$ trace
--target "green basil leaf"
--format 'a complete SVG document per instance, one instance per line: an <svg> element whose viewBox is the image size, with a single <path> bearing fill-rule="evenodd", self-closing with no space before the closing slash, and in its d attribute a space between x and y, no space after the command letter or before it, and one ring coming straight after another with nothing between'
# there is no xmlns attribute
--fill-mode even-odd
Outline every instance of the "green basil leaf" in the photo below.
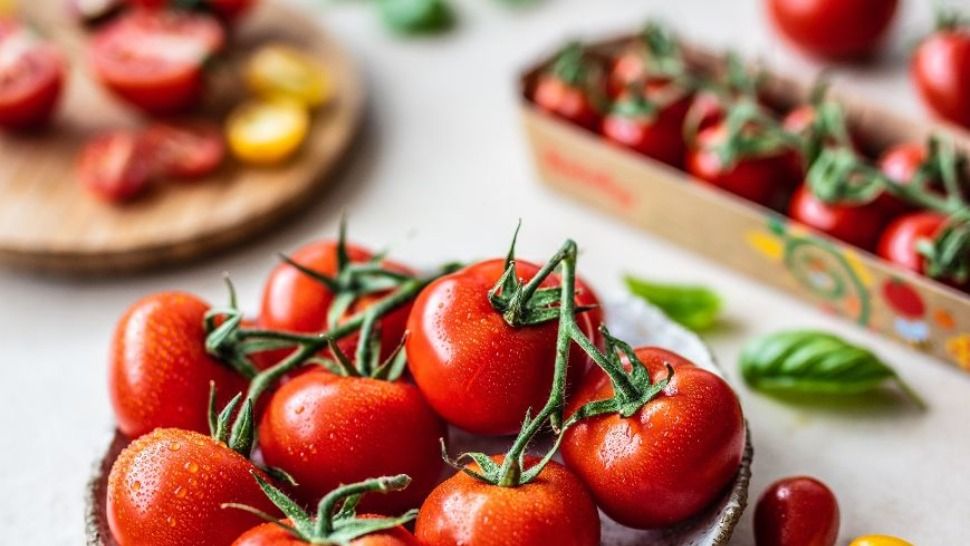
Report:
<svg viewBox="0 0 970 546"><path fill-rule="evenodd" d="M384 23L392 30L405 34L433 33L445 30L450 27L453 21L452 11L445 0L378 0L378 6Z"/></svg>
<svg viewBox="0 0 970 546"><path fill-rule="evenodd" d="M834 335L825 332L810 330L793 330L768 334L751 340L745 345L740 358L740 367L743 378L752 388L768 392L805 394L852 395L865 393L876 389L888 382L895 382L905 394L920 406L925 406L919 396L906 385L894 370L888 366L869 350L852 344Z"/></svg>
<svg viewBox="0 0 970 546"><path fill-rule="evenodd" d="M657 283L627 275L624 279L629 290L636 296L643 299L662 310L668 317L689 329L698 332L711 328L715 323L723 306L719 295L704 286Z"/></svg>

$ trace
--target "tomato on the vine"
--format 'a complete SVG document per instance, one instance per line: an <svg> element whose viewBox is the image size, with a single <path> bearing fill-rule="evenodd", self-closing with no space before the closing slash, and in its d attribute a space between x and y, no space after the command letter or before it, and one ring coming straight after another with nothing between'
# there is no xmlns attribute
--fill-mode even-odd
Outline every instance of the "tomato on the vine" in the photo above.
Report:
<svg viewBox="0 0 970 546"><path fill-rule="evenodd" d="M329 287L289 264L281 263L271 272L264 285L259 322L265 328L294 332L311 333L326 331L328 314L334 302L334 293ZM332 277L338 274L338 240L323 240L305 245L292 254L290 258L299 265L323 275ZM406 304L386 314L379 322L380 344L384 356L388 356L402 341L411 306ZM386 295L386 291L361 296L348 307L345 317L365 310ZM373 254L365 248L347 243L346 250L350 263L364 263L373 259ZM351 335L340 341L337 345L349 355L353 355L358 339L358 335ZM383 261L382 265L390 270L405 274L412 273L407 267L392 261Z"/></svg>
<svg viewBox="0 0 970 546"><path fill-rule="evenodd" d="M864 204L839 204L827 203L815 196L807 185L802 185L795 193L789 205L788 215L793 219L826 234L866 250L874 249L887 219L885 209L876 201Z"/></svg>
<svg viewBox="0 0 970 546"><path fill-rule="evenodd" d="M434 281L418 295L408 321L409 336L406 344L409 368L417 384L435 411L450 423L473 433L492 435L510 434L519 429L526 411L543 407L552 385L556 349L557 323L553 321L530 326L512 327L493 306L487 295L504 274L504 260L495 259L477 263ZM570 353L567 384L573 387L588 367L588 357L578 348ZM540 271L537 265L518 259L515 264L516 275L524 284ZM590 321L597 316L582 312L576 317L590 338L597 327ZM542 282L541 287L558 286L558 276L549 276Z"/></svg>
<svg viewBox="0 0 970 546"><path fill-rule="evenodd" d="M770 485L762 495L757 504L755 515L755 537L757 546L832 546L836 544L840 520L838 503L830 489L818 480L808 477L794 477L780 480Z"/></svg>
<svg viewBox="0 0 970 546"><path fill-rule="evenodd" d="M940 29L935 33L921 42L912 60L911 69L911 76L925 103L940 117L966 127L970 127L970 103L967 99L970 94L970 26L960 26L956 23Z"/></svg>
<svg viewBox="0 0 970 546"><path fill-rule="evenodd" d="M228 366L215 360L206 353L204 319L209 306L194 295L178 292L165 292L146 297L129 308L119 321L113 337L108 369L108 391L119 429L128 437L138 437L160 427L174 427L203 433L209 429L207 409L211 381L216 386L219 406L247 388L247 380Z"/></svg>
<svg viewBox="0 0 970 546"><path fill-rule="evenodd" d="M925 275L927 271L926 266L926 258L918 251L918 246L921 241L931 242L936 238L947 223L947 217L943 214L933 211L920 211L901 216L888 225L882 234L879 240L877 252L879 256L890 262L912 271ZM965 288L967 284L944 278L938 280L959 288Z"/></svg>
<svg viewBox="0 0 970 546"><path fill-rule="evenodd" d="M601 114L593 96L595 81L592 73L593 67L579 44L571 44L561 52L553 66L538 77L531 97L539 109L567 120L585 128L596 131L600 126Z"/></svg>
<svg viewBox="0 0 970 546"><path fill-rule="evenodd" d="M600 508L613 519L626 526L644 529L667 527L696 514L722 494L739 469L745 442L745 427L740 405L735 394L723 379L671 351L646 346L635 351L655 384L668 376L668 364L674 372L667 386L628 419L614 413L589 417L579 421L565 432L561 453L566 464L586 484ZM566 406L570 416L586 403L613 398L614 390L609 377L598 368L592 368ZM618 449L617 439L622 439L622 449Z"/></svg>
<svg viewBox="0 0 970 546"><path fill-rule="evenodd" d="M189 4L201 10L210 12L218 16L224 21L233 22L239 19L257 4L257 0L197 0ZM125 0L130 4L137 7L149 9L179 9L186 3L176 0Z"/></svg>
<svg viewBox="0 0 970 546"><path fill-rule="evenodd" d="M111 469L107 489L107 517L113 537L121 545L182 546L188 544L203 546L224 546L231 543L243 532L261 522L260 518L244 511L222 508L224 503L239 503L251 506L272 514L278 512L253 478L253 473L262 474L250 461L221 442L199 433L179 429L166 428L157 430L134 441L118 456Z"/></svg>
<svg viewBox="0 0 970 546"><path fill-rule="evenodd" d="M79 155L76 166L78 180L82 186L100 199L107 202L121 202L131 200L146 190L150 183L154 171L150 155L139 135L129 131L113 131L95 136L84 145Z"/></svg>
<svg viewBox="0 0 970 546"><path fill-rule="evenodd" d="M899 0L766 0L768 10L776 27L797 46L811 54L834 59L857 58L872 53L879 44L895 15Z"/></svg>
<svg viewBox="0 0 970 546"><path fill-rule="evenodd" d="M879 158L878 165L881 172L891 180L899 184L910 184L922 165L927 161L928 154L925 145L918 143L903 143L888 148ZM914 206L887 192L883 192L875 201L890 215L896 215L912 210Z"/></svg>
<svg viewBox="0 0 970 546"><path fill-rule="evenodd" d="M728 137L726 126L722 122L703 129L697 134L696 141L687 153L686 164L687 171L702 181L759 204L770 207L778 207L797 185L802 175L799 154L787 149L780 149L765 154L737 157L733 164L725 165L718 151Z"/></svg>
<svg viewBox="0 0 970 546"><path fill-rule="evenodd" d="M225 32L220 24L210 16L177 11L135 10L106 25L93 38L90 53L91 64L96 75L115 94L150 114L166 115L182 112L196 105L201 98L205 86L203 69L206 62L222 49L225 41Z"/></svg>
<svg viewBox="0 0 970 546"><path fill-rule="evenodd" d="M363 508L380 513L395 513L417 506L437 482L442 469L439 439L447 436L446 428L425 401L420 391L410 383L360 377L346 377L322 370L303 374L286 383L272 395L259 425L260 446L267 464L284 469L300 484L293 491L305 502L312 503L339 485L381 475L406 474L412 478L411 485L403 491L366 497L363 501Z"/></svg>
<svg viewBox="0 0 970 546"><path fill-rule="evenodd" d="M203 177L217 170L224 161L226 150L221 129L218 125L209 122L196 121L192 122L177 122L155 123L148 127L141 138L152 157L157 174L184 179L191 179Z"/></svg>
<svg viewBox="0 0 970 546"><path fill-rule="evenodd" d="M602 125L603 135L609 140L675 167L683 163L686 147L683 136L683 127L692 99L691 95L683 93L671 88L671 84L662 84L657 86L648 86L644 97L638 97L628 91L621 94L608 115L604 119Z"/></svg>
<svg viewBox="0 0 970 546"><path fill-rule="evenodd" d="M599 546L600 524L595 505L580 481L567 468L551 461L532 482L514 487L504 487L485 483L460 471L433 490L421 507L416 524L415 535L423 546L552 546ZM498 464L504 457L491 457ZM535 462L535 458L529 457L526 464ZM477 469L477 464L473 463L468 466Z"/></svg>
<svg viewBox="0 0 970 546"><path fill-rule="evenodd" d="M0 16L0 126L15 129L32 128L46 123L54 112L60 96L65 74L64 61L58 49L48 42L43 41L21 24Z"/></svg>
<svg viewBox="0 0 970 546"><path fill-rule="evenodd" d="M266 522L246 532L233 542L231 546L309 546L311 543L292 536L290 532L273 522ZM408 531L402 526L366 535L352 540L345 545L349 546L424 546Z"/></svg>

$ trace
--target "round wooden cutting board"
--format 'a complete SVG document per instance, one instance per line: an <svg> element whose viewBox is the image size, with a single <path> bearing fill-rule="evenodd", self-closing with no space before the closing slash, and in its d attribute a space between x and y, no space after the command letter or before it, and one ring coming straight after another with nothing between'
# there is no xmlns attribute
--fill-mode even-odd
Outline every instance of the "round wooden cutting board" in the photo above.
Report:
<svg viewBox="0 0 970 546"><path fill-rule="evenodd" d="M334 90L334 100L314 114L310 136L295 159L276 168L250 168L231 160L215 175L198 181L157 184L147 194L130 203L119 206L99 202L78 185L73 171L77 152L88 137L106 129L143 126L147 120L110 95L89 74L85 58L88 35L66 10L65 2L49 0L20 2L22 18L60 45L70 60L71 69L60 108L52 127L33 135L0 134L0 261L36 269L77 274L136 271L199 257L241 241L289 216L313 199L353 139L362 117L365 90L359 72L345 52L314 24L311 15L288 9L274 1L263 1L233 34L227 58L219 61L212 72L212 89L199 115L219 120L246 96L239 78L239 66L254 48L270 41L290 43L316 58L330 73Z"/></svg>

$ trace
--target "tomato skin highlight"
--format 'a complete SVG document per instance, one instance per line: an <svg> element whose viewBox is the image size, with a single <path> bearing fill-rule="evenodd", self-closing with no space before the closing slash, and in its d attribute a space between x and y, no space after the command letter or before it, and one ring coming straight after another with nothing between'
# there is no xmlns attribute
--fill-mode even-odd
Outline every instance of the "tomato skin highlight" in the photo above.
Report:
<svg viewBox="0 0 970 546"><path fill-rule="evenodd" d="M33 36L18 23L0 16L0 51L10 48L25 48L0 73L0 126L15 130L31 129L47 124L55 111L61 95L66 71L64 58L56 47Z"/></svg>
<svg viewBox="0 0 970 546"><path fill-rule="evenodd" d="M335 296L330 289L288 264L280 263L272 271L264 284L259 323L266 328L293 332L310 333L327 331L327 315ZM337 253L338 243L334 240L323 240L305 245L290 255L291 259L303 266L328 276L336 276L338 268ZM401 343L412 304L409 302L389 312L379 321L382 356L387 357ZM362 247L348 242L346 250L351 263L363 263L371 260L374 254ZM387 293L377 293L359 298L348 311L348 316L364 310L384 297ZM338 345L348 356L353 357L359 337L356 333L341 340ZM383 261L383 266L393 271L408 274L412 273L408 267L391 261ZM289 350L273 351L278 358L286 355Z"/></svg>
<svg viewBox="0 0 970 546"><path fill-rule="evenodd" d="M409 336L406 343L409 369L415 381L435 411L450 423L470 432L485 435L507 435L518 430L528 409L542 408L549 395L553 377L557 328L557 321L517 328L509 326L488 300L487 295L504 272L504 259L483 261L435 280L418 295L408 321ZM588 366L588 358L579 348L574 346L569 353L567 385L575 385ZM538 272L539 266L522 260L516 260L516 273L525 283ZM592 336L591 318L586 313L576 316L588 336ZM559 278L550 276L543 282L542 287L555 286Z"/></svg>
<svg viewBox="0 0 970 546"><path fill-rule="evenodd" d="M965 27L951 30L941 30L922 41L911 61L911 77L925 104L940 117L965 127L970 127L970 47L970 28Z"/></svg>
<svg viewBox="0 0 970 546"><path fill-rule="evenodd" d="M108 482L107 501L107 515L111 532L120 546L183 546L187 544L202 546L226 546L243 532L261 522L258 517L238 509L222 509L221 504L230 502L245 504L276 515L277 510L263 493L251 473L255 472L266 478L250 461L212 438L190 431L166 428L157 430L136 440L121 453L112 467Z"/></svg>
<svg viewBox="0 0 970 546"><path fill-rule="evenodd" d="M827 203L815 197L807 186L803 185L796 192L791 201L788 213L791 218L824 233L865 250L874 249L887 220L884 208L876 201L861 205L843 205Z"/></svg>
<svg viewBox="0 0 970 546"><path fill-rule="evenodd" d="M800 158L797 153L783 149L776 153L764 156L739 158L732 166L724 166L715 147L726 138L724 125L714 125L701 130L694 145L688 152L686 162L686 170L704 183L718 187L753 202L773 208L783 201L797 185L801 177Z"/></svg>
<svg viewBox="0 0 970 546"><path fill-rule="evenodd" d="M550 462L533 482L513 488L493 486L459 472L438 486L426 499L420 510L415 529L417 540L425 546L599 546L600 524L596 508L581 482L566 468L555 462ZM529 457L526 464L535 464L535 458ZM499 456L492 459L499 463L504 459Z"/></svg>
<svg viewBox="0 0 970 546"><path fill-rule="evenodd" d="M266 522L246 532L233 542L231 546L305 546L311 544L297 538L274 523ZM410 532L400 526L395 528L366 535L348 542L349 546L421 546ZM367 514L357 516L363 518L368 518Z"/></svg>
<svg viewBox="0 0 970 546"><path fill-rule="evenodd" d="M758 501L754 518L756 546L834 546L837 540L840 518L838 503L832 491L819 481L809 477L794 477L777 481L769 486Z"/></svg>
<svg viewBox="0 0 970 546"><path fill-rule="evenodd" d="M833 59L853 59L869 55L877 48L891 23L897 10L898 0L766 0L767 9L776 28L797 47L813 55Z"/></svg>
<svg viewBox="0 0 970 546"><path fill-rule="evenodd" d="M416 387L402 381L392 382L368 378L342 377L323 370L300 375L279 388L272 396L259 425L260 446L267 464L284 469L292 475L299 485L293 491L305 502L315 504L324 495L340 485L383 475L407 474L413 479L407 489L383 495L367 495L361 503L364 510L387 514L397 514L417 506L437 482L443 467L439 439L447 437L447 430Z"/></svg>
<svg viewBox="0 0 970 546"><path fill-rule="evenodd" d="M673 366L674 376L666 389L630 418L623 418L616 414L598 416L580 421L566 432L561 449L564 462L587 486L600 508L614 520L626 526L641 529L663 528L678 523L696 514L722 495L737 473L745 446L745 428L741 408L736 396L724 380L674 353L659 348L646 347L635 350L655 382L667 377L666 364ZM607 376L598 368L592 368L566 407L568 416L587 403L612 397L613 389Z"/></svg>
<svg viewBox="0 0 970 546"><path fill-rule="evenodd" d="M533 100L540 110L555 115L592 131L597 131L600 125L601 117L585 90L570 85L555 76L547 74L540 77L536 85L533 96Z"/></svg>
<svg viewBox="0 0 970 546"><path fill-rule="evenodd" d="M228 366L218 362L206 353L203 319L210 306L193 295L179 292L165 292L146 297L129 308L119 321L113 337L108 368L108 391L118 427L128 437L135 438L161 427L175 427L203 433L208 431L207 412L210 380L216 385L218 407L222 407L235 395L246 390L248 382Z"/></svg>
<svg viewBox="0 0 970 546"><path fill-rule="evenodd" d="M152 115L170 115L187 111L199 103L205 88L203 64L224 47L225 31L215 19L205 15L171 11L135 10L104 26L92 39L89 55L93 72L109 90L122 99ZM177 42L183 45L183 49L174 53L162 47Z"/></svg>

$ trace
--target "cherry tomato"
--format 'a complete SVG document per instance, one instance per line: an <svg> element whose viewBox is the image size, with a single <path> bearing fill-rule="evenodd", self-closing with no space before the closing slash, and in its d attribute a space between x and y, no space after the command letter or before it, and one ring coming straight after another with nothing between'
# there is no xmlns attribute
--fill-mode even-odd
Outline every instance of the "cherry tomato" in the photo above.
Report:
<svg viewBox="0 0 970 546"><path fill-rule="evenodd" d="M870 54L876 49L893 19L897 9L898 0L767 0L767 8L776 27L797 46L810 54L833 59L857 58Z"/></svg>
<svg viewBox="0 0 970 546"><path fill-rule="evenodd" d="M205 351L203 319L210 306L193 295L177 292L165 292L146 297L129 308L118 323L113 338L109 362L108 391L119 429L129 437L138 437L158 427L176 427L199 432L208 431L207 407L211 381L216 384L219 407L223 407L229 399L246 389L247 381L229 367L211 358Z"/></svg>
<svg viewBox="0 0 970 546"><path fill-rule="evenodd" d="M600 124L601 117L587 91L580 87L574 86L551 74L545 74L538 79L533 96L533 100L539 109L567 120L590 130L597 131Z"/></svg>
<svg viewBox="0 0 970 546"><path fill-rule="evenodd" d="M153 157L156 172L160 175L186 179L200 178L212 173L220 167L225 157L225 145L220 127L210 122L169 122L152 124L141 137Z"/></svg>
<svg viewBox="0 0 970 546"><path fill-rule="evenodd" d="M852 541L849 546L914 546L909 542L895 537L884 535L867 535L856 538Z"/></svg>
<svg viewBox="0 0 970 546"><path fill-rule="evenodd" d="M307 137L310 125L309 115L305 107L293 101L280 99L265 101L251 101L238 106L230 115L226 123L227 140L234 155L243 162L258 165L272 165L280 163L288 159L297 152Z"/></svg>
<svg viewBox="0 0 970 546"><path fill-rule="evenodd" d="M247 85L253 93L269 99L283 97L299 102L310 108L320 106L332 96L331 85L325 69L312 57L292 47L280 44L272 44L260 48L249 60L246 66L245 75Z"/></svg>
<svg viewBox="0 0 970 546"><path fill-rule="evenodd" d="M139 195L149 186L153 173L153 167L150 155L139 135L126 131L114 131L95 136L85 144L79 155L76 168L80 184L100 199L107 202L121 202L129 200Z"/></svg>
<svg viewBox="0 0 970 546"><path fill-rule="evenodd" d="M290 532L272 522L266 522L246 532L235 541L231 546L303 546L311 544L294 537ZM388 530L372 533L350 541L347 546L422 546L413 535L403 527L399 526ZM357 517L367 518L366 514Z"/></svg>
<svg viewBox="0 0 970 546"><path fill-rule="evenodd" d="M558 323L554 321L531 326L512 328L493 307L486 296L503 274L505 261L497 259L481 262L435 280L418 295L408 321L409 335L406 346L410 370L417 384L437 413L450 423L473 433L489 435L511 434L518 430L527 410L541 408L548 397L552 384ZM570 352L567 383L574 386L588 365L587 356L575 345ZM524 284L540 269L534 264L520 260L515 262L517 275ZM594 329L587 312L576 316L587 335L591 336ZM550 276L541 284L545 287L555 286L559 278Z"/></svg>
<svg viewBox="0 0 970 546"><path fill-rule="evenodd" d="M281 262L270 274L264 286L262 298L260 324L269 329L308 333L327 331L327 316L335 297L329 288L290 265ZM324 240L303 246L290 256L293 261L307 268L327 276L336 276L338 269L337 253L338 243L333 240ZM402 342L411 305L405 304L385 315L379 322L382 356L387 357ZM348 317L364 310L388 294L377 293L360 297L348 310ZM348 243L346 251L351 262L362 263L372 259L373 253L359 246ZM350 357L354 354L358 340L358 335L351 335L337 343ZM407 274L412 273L407 267L390 261L386 261L381 264L389 270ZM273 351L279 356L285 356L289 351Z"/></svg>
<svg viewBox="0 0 970 546"><path fill-rule="evenodd" d="M272 397L260 423L259 436L262 452L267 464L284 469L299 483L294 493L311 504L340 485L382 475L406 474L413 478L410 486L402 491L365 497L362 506L378 513L396 514L417 506L435 485L442 470L439 439L447 435L444 425L427 404L417 387L401 381L388 381L357 377L342 377L326 371L317 371L301 375L284 384Z"/></svg>
<svg viewBox="0 0 970 546"><path fill-rule="evenodd" d="M206 15L177 11L161 11L135 10L108 24L93 37L90 53L90 57L94 72L107 87L118 96L151 114L172 114L185 111L198 103L204 90L203 64L223 48L226 33L216 20Z"/></svg>
<svg viewBox="0 0 970 546"><path fill-rule="evenodd" d="M800 159L797 153L787 150L780 150L769 155L738 158L734 165L724 166L716 149L727 137L726 129L722 123L701 130L698 134L695 144L688 152L686 162L687 171L702 181L718 187L761 205L774 207L784 201L798 183L801 177Z"/></svg>
<svg viewBox="0 0 970 546"><path fill-rule="evenodd" d="M663 105L659 99L656 111L636 111L628 93L620 96L618 103L603 121L602 132L607 139L675 167L682 165L686 148L683 137L684 122L691 105L691 96L672 97L673 101ZM647 100L653 93L648 93ZM661 89L657 95L664 93ZM632 108L624 108L625 104Z"/></svg>
<svg viewBox="0 0 970 546"><path fill-rule="evenodd" d="M911 76L926 105L940 117L965 127L970 127L970 103L967 99L970 94L970 27L958 27L938 31L923 41L917 49L911 63Z"/></svg>
<svg viewBox="0 0 970 546"><path fill-rule="evenodd" d="M566 432L561 451L564 462L586 484L600 508L614 520L626 526L643 529L666 527L684 520L697 513L721 495L738 471L745 442L744 420L737 397L724 380L674 353L658 348L637 348L636 353L655 382L667 377L667 363L674 369L674 375L664 391L629 418L608 414L582 420ZM589 402L611 398L614 393L608 377L598 368L592 368L567 406L567 416Z"/></svg>
<svg viewBox="0 0 970 546"><path fill-rule="evenodd" d="M755 534L757 546L832 546L836 544L840 520L838 503L832 491L821 482L809 477L794 477L777 481L769 486L758 501L755 514Z"/></svg>
<svg viewBox="0 0 970 546"><path fill-rule="evenodd" d="M925 259L917 250L918 243L922 240L932 241L936 237L947 221L946 216L937 212L929 211L909 213L893 221L885 230L879 240L877 251L878 255L888 261L909 270L922 274L926 274ZM952 279L938 279L957 288L965 289L966 285L959 283Z"/></svg>
<svg viewBox="0 0 970 546"><path fill-rule="evenodd" d="M797 190L790 203L788 215L793 219L826 234L866 250L874 249L887 219L885 209L876 201L861 205L851 205L829 204L817 198L806 185L804 185Z"/></svg>
<svg viewBox="0 0 970 546"><path fill-rule="evenodd" d="M420 509L415 534L423 546L599 546L600 524L596 508L582 484L569 470L555 462L550 462L533 482L516 487L501 487L482 482L462 472L458 472L431 492ZM504 457L492 457L498 464ZM479 469L473 463L470 468ZM528 463L535 463L530 457Z"/></svg>
<svg viewBox="0 0 970 546"><path fill-rule="evenodd" d="M109 18L117 14L126 4L125 0L68 0L68 7L72 15L76 17L82 24L96 24Z"/></svg>
<svg viewBox="0 0 970 546"><path fill-rule="evenodd" d="M903 143L887 149L881 156L879 160L879 168L888 178L900 184L907 184L911 182L922 164L926 161L928 155L925 146L919 143ZM877 199L878 204L891 215L899 214L912 210L913 206L899 198L887 192L883 192Z"/></svg>
<svg viewBox="0 0 970 546"><path fill-rule="evenodd" d="M59 51L52 44L45 42L19 24L0 16L0 126L13 129L31 128L45 124L55 111L62 89L65 71L64 61Z"/></svg>
<svg viewBox="0 0 970 546"><path fill-rule="evenodd" d="M258 2L255 0L199 0L190 3L202 10L211 12L228 22L234 22L251 9ZM164 8L177 9L182 8L185 3L178 0L127 0L131 5L148 9L160 9Z"/></svg>
<svg viewBox="0 0 970 546"><path fill-rule="evenodd" d="M207 436L190 431L166 428L157 430L134 441L118 456L110 472L107 490L107 517L112 534L119 545L182 546L188 544L200 546L226 546L245 531L261 522L260 518L242 510L221 508L224 503L244 504L274 514L278 512L261 490L251 473L261 473L251 462L225 445Z"/></svg>

